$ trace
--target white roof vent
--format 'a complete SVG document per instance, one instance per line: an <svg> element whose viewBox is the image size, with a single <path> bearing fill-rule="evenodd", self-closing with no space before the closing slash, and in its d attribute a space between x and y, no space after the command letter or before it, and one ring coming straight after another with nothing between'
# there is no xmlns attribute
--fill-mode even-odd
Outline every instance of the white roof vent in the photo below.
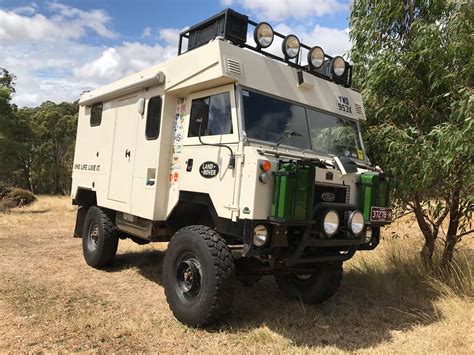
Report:
<svg viewBox="0 0 474 355"><path fill-rule="evenodd" d="M232 58L225 58L225 69L226 73L237 76L243 76L243 71L241 63L237 60Z"/></svg>

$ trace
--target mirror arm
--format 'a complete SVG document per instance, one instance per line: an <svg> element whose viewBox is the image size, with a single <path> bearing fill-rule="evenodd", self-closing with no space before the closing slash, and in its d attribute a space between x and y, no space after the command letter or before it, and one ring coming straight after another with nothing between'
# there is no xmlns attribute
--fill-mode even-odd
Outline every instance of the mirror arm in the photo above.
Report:
<svg viewBox="0 0 474 355"><path fill-rule="evenodd" d="M198 137L199 141L202 145L213 146L215 146L227 148L230 152L230 157L228 165L229 170L230 169L234 169L235 165L235 155L232 149L227 145L219 143L215 144L206 143L202 141L201 132L203 118L200 118L195 121L199 123Z"/></svg>

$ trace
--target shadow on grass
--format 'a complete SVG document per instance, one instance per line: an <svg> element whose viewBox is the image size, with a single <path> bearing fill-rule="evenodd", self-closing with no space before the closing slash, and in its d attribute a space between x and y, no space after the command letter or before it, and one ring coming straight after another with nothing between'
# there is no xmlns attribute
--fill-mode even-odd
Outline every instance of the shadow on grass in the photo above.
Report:
<svg viewBox="0 0 474 355"><path fill-rule="evenodd" d="M117 254L114 260L114 264L105 270L108 272L117 272L125 269L134 268L138 268L139 274L148 279L161 285L162 283L162 269L164 256L165 252L160 250L146 250L138 252L128 252L121 254Z"/></svg>
<svg viewBox="0 0 474 355"><path fill-rule="evenodd" d="M51 211L51 209L47 208L49 209L35 210L29 210L15 209L15 210L11 212L14 212L16 214L40 214L47 213Z"/></svg>
<svg viewBox="0 0 474 355"><path fill-rule="evenodd" d="M332 299L321 305L307 305L287 299L278 289L273 277L265 277L249 289L237 283L234 301L233 317L218 325L205 329L208 333L220 332L245 334L249 341L263 344L271 342L274 335L284 337L293 345L307 347L333 346L345 351L353 351L374 347L381 342L390 340L394 332L408 330L416 325L433 323L439 319L433 307L436 296L434 292L430 292L422 278L407 273L413 272L414 265L409 265L410 261L404 261L408 264L397 264L395 268L378 269L374 267L348 267L338 292ZM128 252L117 256L114 266L107 271L114 272L130 268L137 268L142 276L161 285L164 251L147 250L142 252Z"/></svg>

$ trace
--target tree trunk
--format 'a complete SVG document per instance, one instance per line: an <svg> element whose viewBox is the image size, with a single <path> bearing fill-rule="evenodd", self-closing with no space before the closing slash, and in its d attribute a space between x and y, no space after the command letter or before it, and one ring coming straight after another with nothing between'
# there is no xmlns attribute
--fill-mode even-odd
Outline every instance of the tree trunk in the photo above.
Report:
<svg viewBox="0 0 474 355"><path fill-rule="evenodd" d="M460 193L461 189L458 183L452 195L451 203L449 207L450 211L450 219L448 229L446 235L446 240L443 252L442 258L441 265L444 269L448 269L453 259L455 247L458 241L457 235L459 226L460 214L459 204L460 202Z"/></svg>
<svg viewBox="0 0 474 355"><path fill-rule="evenodd" d="M433 231L429 226L425 219L419 197L415 195L414 202L414 210L417 222L424 237L425 243L420 253L421 259L425 267L429 268L433 268L433 262L432 258L435 248L435 243L438 234L437 231Z"/></svg>
<svg viewBox="0 0 474 355"><path fill-rule="evenodd" d="M24 160L22 169L26 185L31 192L32 193L34 194L34 189L31 176L31 163L29 162L25 162Z"/></svg>

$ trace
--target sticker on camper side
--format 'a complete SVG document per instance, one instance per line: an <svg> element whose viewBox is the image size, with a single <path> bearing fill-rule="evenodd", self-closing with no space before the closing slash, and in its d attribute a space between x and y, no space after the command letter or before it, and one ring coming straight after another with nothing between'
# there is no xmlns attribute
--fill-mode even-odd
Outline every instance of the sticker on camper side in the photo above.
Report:
<svg viewBox="0 0 474 355"><path fill-rule="evenodd" d="M92 164L74 164L74 168L75 170L88 171L100 171L100 165Z"/></svg>
<svg viewBox="0 0 474 355"><path fill-rule="evenodd" d="M216 177L219 171L219 167L216 163L209 161L207 161L202 164L199 169L200 174L205 178L211 178Z"/></svg>
<svg viewBox="0 0 474 355"><path fill-rule="evenodd" d="M350 103L349 98L341 95L338 95L337 98L337 107L339 111L346 113L352 114L352 107Z"/></svg>

